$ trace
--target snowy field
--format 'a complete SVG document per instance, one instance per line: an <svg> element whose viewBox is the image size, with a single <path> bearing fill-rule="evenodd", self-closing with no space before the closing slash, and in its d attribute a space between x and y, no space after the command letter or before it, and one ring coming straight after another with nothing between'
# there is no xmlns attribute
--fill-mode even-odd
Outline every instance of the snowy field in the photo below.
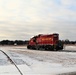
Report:
<svg viewBox="0 0 76 75"><path fill-rule="evenodd" d="M25 47L27 46L0 46L0 50L2 50L6 52L8 54L18 67L22 73L24 75L76 75L76 46L66 46L65 45L64 50L60 51L45 51L33 50L29 50ZM0 75L20 75L19 73L13 64L9 63L5 56L2 55L2 53L0 53L1 57L0 58L1 63L0 61Z"/></svg>

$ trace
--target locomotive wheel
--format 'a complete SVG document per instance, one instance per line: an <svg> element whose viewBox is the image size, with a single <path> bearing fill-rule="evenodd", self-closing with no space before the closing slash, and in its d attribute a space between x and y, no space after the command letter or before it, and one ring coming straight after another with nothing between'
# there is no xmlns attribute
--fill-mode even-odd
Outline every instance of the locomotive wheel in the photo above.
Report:
<svg viewBox="0 0 76 75"><path fill-rule="evenodd" d="M40 47L36 46L36 50L39 50L39 48Z"/></svg>
<svg viewBox="0 0 76 75"><path fill-rule="evenodd" d="M53 51L54 50L53 46L49 45L46 45L45 48L45 50L48 50L51 51L49 50Z"/></svg>
<svg viewBox="0 0 76 75"><path fill-rule="evenodd" d="M30 49L30 46L28 44L27 49Z"/></svg>
<svg viewBox="0 0 76 75"><path fill-rule="evenodd" d="M33 47L29 45L26 47L29 49L33 49Z"/></svg>

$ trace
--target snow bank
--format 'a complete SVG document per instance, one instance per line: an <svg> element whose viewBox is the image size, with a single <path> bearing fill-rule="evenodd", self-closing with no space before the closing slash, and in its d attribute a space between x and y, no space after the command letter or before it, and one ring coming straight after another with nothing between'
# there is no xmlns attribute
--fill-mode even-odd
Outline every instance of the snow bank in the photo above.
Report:
<svg viewBox="0 0 76 75"><path fill-rule="evenodd" d="M64 48L64 50L71 50L74 51L72 50L76 51L76 46L72 46L66 45Z"/></svg>

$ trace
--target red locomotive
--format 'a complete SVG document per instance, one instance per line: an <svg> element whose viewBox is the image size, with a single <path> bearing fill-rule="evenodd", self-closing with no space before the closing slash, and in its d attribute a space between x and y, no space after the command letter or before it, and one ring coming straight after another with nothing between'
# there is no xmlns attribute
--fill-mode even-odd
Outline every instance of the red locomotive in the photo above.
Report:
<svg viewBox="0 0 76 75"><path fill-rule="evenodd" d="M27 46L28 49L32 49L43 50L62 50L63 48L63 44L62 44L60 40L59 42L59 34L55 33L54 34L50 34L46 35L41 34L37 36L34 36L34 37L30 39L29 44Z"/></svg>

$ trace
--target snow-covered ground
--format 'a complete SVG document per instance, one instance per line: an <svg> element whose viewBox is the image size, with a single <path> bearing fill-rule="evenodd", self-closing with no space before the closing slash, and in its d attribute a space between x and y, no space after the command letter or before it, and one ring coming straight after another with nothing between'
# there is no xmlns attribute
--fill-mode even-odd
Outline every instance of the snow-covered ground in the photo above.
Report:
<svg viewBox="0 0 76 75"><path fill-rule="evenodd" d="M0 51L0 75L20 75L20 74L16 68L10 61L11 60L7 60L9 59L4 55L5 54Z"/></svg>
<svg viewBox="0 0 76 75"><path fill-rule="evenodd" d="M25 47L27 46L2 46L0 47L2 51L3 49L11 58L17 65L19 69L20 69L23 74L24 75L59 75L57 74L62 75L66 73L66 75L76 75L76 46L65 46L63 51L56 51L58 52L54 51L43 51L33 50L29 50ZM7 69L9 66L10 71L12 69L11 66L12 65L8 65ZM4 67L1 65L0 65L0 66ZM14 70L13 72L15 73Z"/></svg>

